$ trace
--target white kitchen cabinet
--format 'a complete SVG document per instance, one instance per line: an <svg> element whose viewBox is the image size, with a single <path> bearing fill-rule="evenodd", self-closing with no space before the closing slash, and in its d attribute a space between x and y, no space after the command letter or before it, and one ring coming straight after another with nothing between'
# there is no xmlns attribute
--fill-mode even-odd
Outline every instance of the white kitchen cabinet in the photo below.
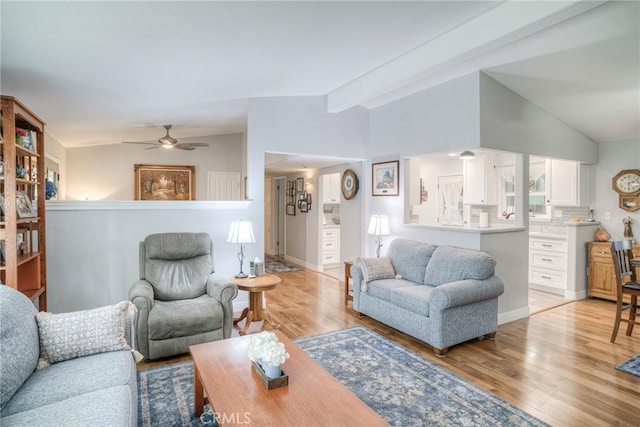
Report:
<svg viewBox="0 0 640 427"><path fill-rule="evenodd" d="M497 180L494 168L489 163L487 156L482 155L471 159L464 160L463 169L463 203L475 205L496 205L496 194Z"/></svg>
<svg viewBox="0 0 640 427"><path fill-rule="evenodd" d="M575 161L555 159L550 159L548 162L548 174L547 174L549 186L547 203L550 205L561 206L584 206L588 205L588 167Z"/></svg>
<svg viewBox="0 0 640 427"><path fill-rule="evenodd" d="M546 239L539 237L530 239L529 256L529 286L532 288L564 295L567 285L566 277L567 275L567 242L563 240Z"/></svg>
<svg viewBox="0 0 640 427"><path fill-rule="evenodd" d="M340 203L340 176L339 172L334 174L328 174L322 176L323 182L323 192L322 190L323 199L322 197L323 204L333 204Z"/></svg>
<svg viewBox="0 0 640 427"><path fill-rule="evenodd" d="M335 264L340 263L340 229L337 227L327 227L323 229L322 236L322 265Z"/></svg>

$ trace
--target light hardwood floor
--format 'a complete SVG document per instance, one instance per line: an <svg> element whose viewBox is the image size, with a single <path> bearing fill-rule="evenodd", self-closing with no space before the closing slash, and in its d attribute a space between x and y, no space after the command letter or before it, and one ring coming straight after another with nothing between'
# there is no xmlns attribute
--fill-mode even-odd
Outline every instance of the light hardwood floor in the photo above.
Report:
<svg viewBox="0 0 640 427"><path fill-rule="evenodd" d="M609 343L614 317L614 303L601 300L582 300L540 312L527 318L499 326L495 340L475 340L452 347L445 358L437 358L427 345L367 317L360 317L352 310L350 301L345 307L342 282L332 277L307 270L281 274L281 286L266 293L267 308L275 322L281 324L281 330L291 338L314 335L356 325L363 325L387 337L523 409L553 426L640 426L640 378L617 370L615 366L640 352L640 330L634 331L634 337L627 337L623 332L619 333L616 344ZM182 357L155 362L140 364L139 369L189 359ZM250 331L260 331L260 322L251 327Z"/></svg>

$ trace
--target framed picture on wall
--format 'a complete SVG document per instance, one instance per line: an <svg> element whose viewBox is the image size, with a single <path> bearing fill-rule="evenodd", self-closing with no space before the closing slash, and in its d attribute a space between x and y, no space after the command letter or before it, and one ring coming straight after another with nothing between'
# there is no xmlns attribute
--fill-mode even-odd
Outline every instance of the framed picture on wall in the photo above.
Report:
<svg viewBox="0 0 640 427"><path fill-rule="evenodd" d="M388 162L372 163L372 196L395 196L399 195L399 178L398 173L399 165L399 161L392 161Z"/></svg>
<svg viewBox="0 0 640 427"><path fill-rule="evenodd" d="M295 204L287 204L286 207L286 214L289 215L295 216L296 212L296 209Z"/></svg>
<svg viewBox="0 0 640 427"><path fill-rule="evenodd" d="M134 171L135 200L195 200L195 166L156 165L134 164Z"/></svg>
<svg viewBox="0 0 640 427"><path fill-rule="evenodd" d="M296 183L296 191L298 192L302 192L304 189L304 178L300 177L301 178L297 178Z"/></svg>

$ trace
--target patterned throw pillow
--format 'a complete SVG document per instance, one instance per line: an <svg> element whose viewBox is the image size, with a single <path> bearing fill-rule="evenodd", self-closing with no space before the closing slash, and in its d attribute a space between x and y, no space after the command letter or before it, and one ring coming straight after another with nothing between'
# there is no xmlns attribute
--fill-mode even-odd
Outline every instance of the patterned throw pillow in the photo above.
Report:
<svg viewBox="0 0 640 427"><path fill-rule="evenodd" d="M39 368L44 367L57 362L98 353L122 350L131 350L125 338L125 319L130 303L129 301L123 301L117 304L88 310L57 314L39 312L36 316L39 331L40 349L40 357Z"/></svg>
<svg viewBox="0 0 640 427"><path fill-rule="evenodd" d="M392 265L389 257L369 258L363 258L359 257L356 261L356 264L360 265L363 273L364 283L368 283L375 280L395 278L395 271Z"/></svg>

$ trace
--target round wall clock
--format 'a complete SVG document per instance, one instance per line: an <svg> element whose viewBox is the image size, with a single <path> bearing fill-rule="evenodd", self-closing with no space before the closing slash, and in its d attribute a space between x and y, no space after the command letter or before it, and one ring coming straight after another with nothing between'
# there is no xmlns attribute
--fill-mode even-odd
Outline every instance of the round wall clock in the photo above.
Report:
<svg viewBox="0 0 640 427"><path fill-rule="evenodd" d="M612 182L612 186L615 191L622 195L627 196L640 194L640 170L636 169L631 170L624 170L620 171L617 175L613 177Z"/></svg>
<svg viewBox="0 0 640 427"><path fill-rule="evenodd" d="M343 172L341 183L341 189L343 197L347 200L351 200L357 194L358 188L358 179L354 171L350 169L348 169Z"/></svg>

